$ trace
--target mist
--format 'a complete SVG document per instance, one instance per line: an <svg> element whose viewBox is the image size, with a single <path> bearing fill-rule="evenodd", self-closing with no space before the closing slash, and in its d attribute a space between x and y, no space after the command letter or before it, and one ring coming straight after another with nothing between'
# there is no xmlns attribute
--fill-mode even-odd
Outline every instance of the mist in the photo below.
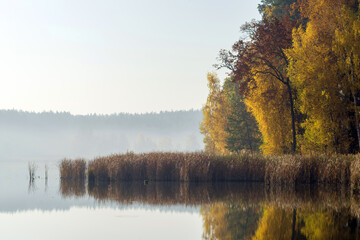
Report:
<svg viewBox="0 0 360 240"><path fill-rule="evenodd" d="M51 161L66 158L84 158L89 159L110 154L131 152L140 153L155 151L201 151L204 147L199 129L199 125L202 119L202 112L198 110L180 111L139 114L126 114L98 115L94 114L88 115L73 115L67 112L45 112L39 113L10 110L0 110L0 161Z"/></svg>

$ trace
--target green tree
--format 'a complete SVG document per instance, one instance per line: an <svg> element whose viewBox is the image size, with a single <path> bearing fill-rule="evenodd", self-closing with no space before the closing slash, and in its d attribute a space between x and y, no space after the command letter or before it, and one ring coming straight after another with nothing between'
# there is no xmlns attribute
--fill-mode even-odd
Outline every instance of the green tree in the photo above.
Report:
<svg viewBox="0 0 360 240"><path fill-rule="evenodd" d="M281 18L285 16L290 16L292 12L292 5L298 0L262 0L258 7L259 12L265 17L275 17L280 19Z"/></svg>
<svg viewBox="0 0 360 240"><path fill-rule="evenodd" d="M237 82L233 82L231 78L227 78L224 83L223 89L226 94L226 98L228 102L230 110L227 119L227 126L226 130L228 133L226 148L232 152L238 152L244 149L255 151L259 150L259 147L261 143L261 135L258 129L258 125L255 118L253 116L248 110L244 102L244 97L240 93L239 89L239 85Z"/></svg>

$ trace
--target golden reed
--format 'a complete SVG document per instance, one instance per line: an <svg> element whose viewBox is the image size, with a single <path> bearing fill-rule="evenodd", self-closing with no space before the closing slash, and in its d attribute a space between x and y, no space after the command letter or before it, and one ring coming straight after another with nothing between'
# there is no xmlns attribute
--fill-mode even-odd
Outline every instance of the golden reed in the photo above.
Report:
<svg viewBox="0 0 360 240"><path fill-rule="evenodd" d="M136 154L132 153L120 154L97 158L89 162L86 170L86 162L81 159L72 161L65 159L60 163L60 173L62 179L72 180L85 178L86 172L89 182L146 181L209 182L262 182L267 185L292 187L301 184L317 184L351 186L354 191L359 192L360 186L360 155L334 155L320 154L298 155L266 156L258 153L243 152L239 154L219 155L214 155L203 152L188 153L154 152L152 153Z"/></svg>

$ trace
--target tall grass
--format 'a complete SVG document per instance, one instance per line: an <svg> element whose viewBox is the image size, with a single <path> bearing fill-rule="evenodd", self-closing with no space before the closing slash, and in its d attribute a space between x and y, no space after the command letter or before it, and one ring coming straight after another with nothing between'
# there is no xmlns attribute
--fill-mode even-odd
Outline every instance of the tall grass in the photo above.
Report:
<svg viewBox="0 0 360 240"><path fill-rule="evenodd" d="M84 181L86 176L86 161L83 159L70 160L68 159L63 159L60 163L59 168L60 166L60 172L61 180L67 180Z"/></svg>
<svg viewBox="0 0 360 240"><path fill-rule="evenodd" d="M266 165L265 183L269 185L294 186L300 184L311 184L334 185L338 185L349 186L352 176L355 176L359 174L359 169L356 169L353 163L356 161L357 155L341 155L335 154L331 155L321 154L313 154L311 155L286 155L269 158Z"/></svg>
<svg viewBox="0 0 360 240"><path fill-rule="evenodd" d="M156 153L139 154L127 153L98 158L89 162L88 169L88 177L89 181L108 181L112 182L121 181L174 181L197 182L211 181L215 182L220 181L242 181L263 182L265 173L265 158L259 154L247 153L236 155L231 155L217 156L204 153L166 153L154 152Z"/></svg>
<svg viewBox="0 0 360 240"><path fill-rule="evenodd" d="M144 154L136 154L132 153L112 155L105 157L96 158L88 163L87 175L89 182L151 181L204 182L228 182L232 181L243 182L263 182L269 186L279 186L293 188L301 184L310 184L340 186L350 188L356 193L360 192L360 155L341 155L335 154L331 155L321 154L302 155L264 156L260 154L246 152L232 155L213 155L202 152L192 153L167 153L156 152ZM71 179L75 176L84 177L86 165L84 160L63 160L60 170L62 179Z"/></svg>

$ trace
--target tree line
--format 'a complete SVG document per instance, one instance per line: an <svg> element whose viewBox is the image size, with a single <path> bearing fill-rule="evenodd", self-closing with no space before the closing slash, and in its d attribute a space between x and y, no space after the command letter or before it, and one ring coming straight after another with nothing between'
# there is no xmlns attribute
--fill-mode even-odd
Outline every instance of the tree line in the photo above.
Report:
<svg viewBox="0 0 360 240"><path fill-rule="evenodd" d="M55 112L51 111L47 112L31 112L12 110L0 110L0 127L4 126L8 127L13 126L17 128L30 128L53 129L72 129L81 127L83 129L115 129L125 129L123 130L135 129L143 131L164 132L166 133L184 131L198 129L198 126L202 118L201 110L167 111L147 113L132 114L128 113L106 114L98 114L74 115L68 112Z"/></svg>
<svg viewBox="0 0 360 240"><path fill-rule="evenodd" d="M208 73L209 95L203 109L203 120L200 128L205 137L204 141L207 151L216 153L237 152L244 149L253 150L260 150L266 154L279 154L300 152L357 153L360 149L360 108L360 26L359 1L355 0L263 0L257 7L262 16L261 20L248 22L241 27L242 38L235 42L231 50L221 50L216 68L228 68L229 76L222 83L214 73Z"/></svg>

